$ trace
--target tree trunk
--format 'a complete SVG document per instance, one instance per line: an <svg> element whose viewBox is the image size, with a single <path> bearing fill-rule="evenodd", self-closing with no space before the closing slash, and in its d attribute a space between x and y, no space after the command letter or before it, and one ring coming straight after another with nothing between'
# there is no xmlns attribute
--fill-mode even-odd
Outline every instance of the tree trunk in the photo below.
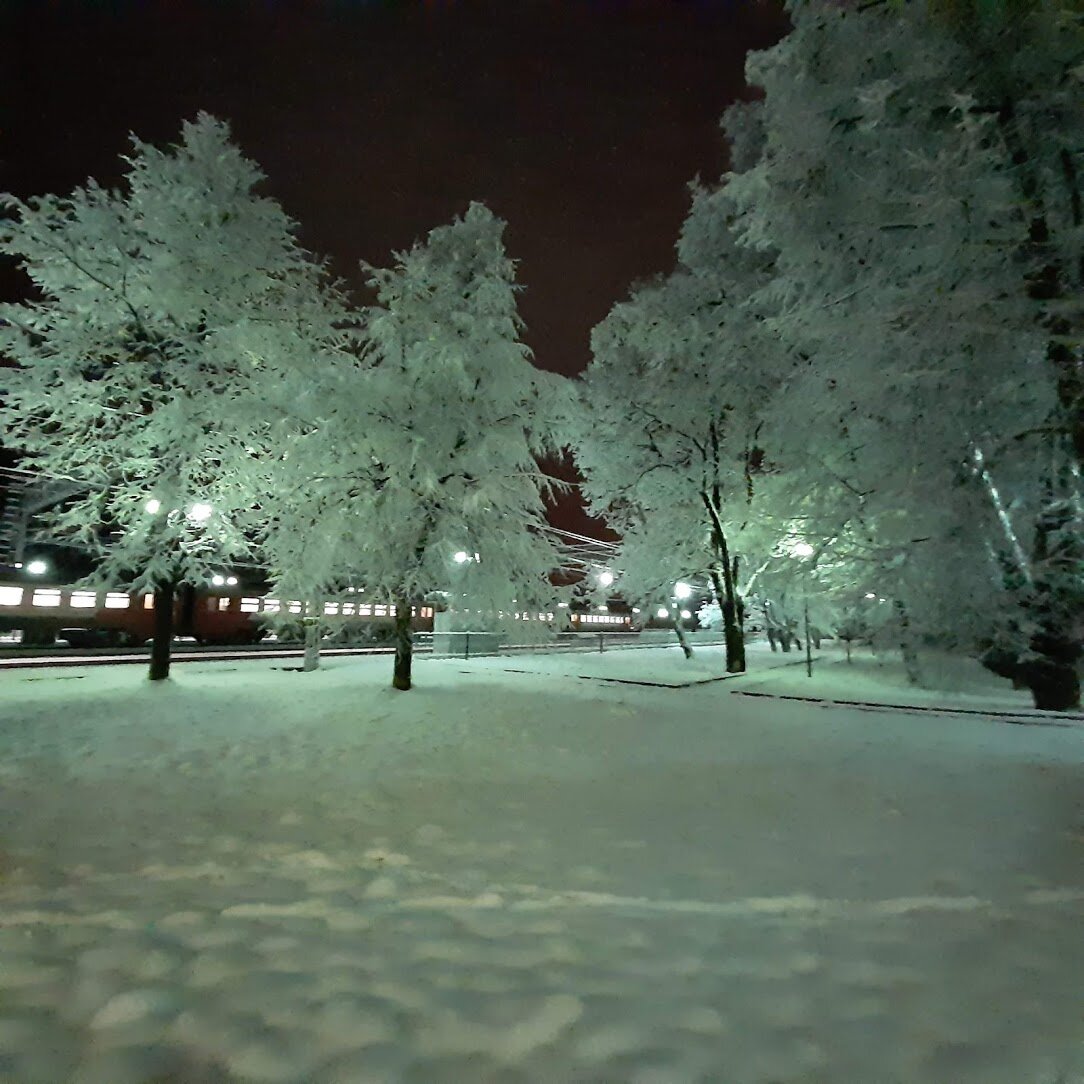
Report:
<svg viewBox="0 0 1084 1084"><path fill-rule="evenodd" d="M910 626L909 615L905 605L902 601L897 599L893 603L899 621L900 643L900 648L908 681L914 685L921 685L921 674L919 661Z"/></svg>
<svg viewBox="0 0 1084 1084"><path fill-rule="evenodd" d="M673 624L678 641L682 649L685 658L690 659L694 657L694 652L689 642L682 624L682 620L678 611L673 619Z"/></svg>
<svg viewBox="0 0 1084 1084"><path fill-rule="evenodd" d="M738 598L726 540L717 510L705 493L703 499L712 521L712 538L722 571L722 578L718 567L713 567L709 572L723 619L726 657L726 669L728 673L738 673L746 671L746 660L742 619L743 607Z"/></svg>
<svg viewBox="0 0 1084 1084"><path fill-rule="evenodd" d="M1035 708L1048 711L1070 711L1079 709L1081 705L1081 692L1079 676L1075 666L1047 658L1043 658L1025 664L1021 669L1023 679L1032 695Z"/></svg>
<svg viewBox="0 0 1084 1084"><path fill-rule="evenodd" d="M309 618L305 624L304 655L303 659L302 672L311 672L317 670L320 664L321 630L317 619Z"/></svg>
<svg viewBox="0 0 1084 1084"><path fill-rule="evenodd" d="M723 611L727 662L726 667L728 673L741 673L746 671L746 660L743 628L737 618L736 609L732 602Z"/></svg>
<svg viewBox="0 0 1084 1084"><path fill-rule="evenodd" d="M1077 627L1079 601L1077 573L1081 560L1080 543L1075 535L1072 512L1067 502L1050 502L1040 515L1035 538L1035 586L1026 599L1024 607L1034 631L1031 637L1027 656L1018 665L1019 674L1031 692L1036 708L1055 711L1073 710L1080 707L1080 683L1077 665L1083 651Z"/></svg>
<svg viewBox="0 0 1084 1084"><path fill-rule="evenodd" d="M309 600L303 604L301 619L303 634L304 652L301 672L311 672L317 670L320 665L320 650L322 638L320 623L320 616L321 610L320 603Z"/></svg>
<svg viewBox="0 0 1084 1084"><path fill-rule="evenodd" d="M810 629L808 601L806 600L804 606L804 624L806 671L808 677L812 677L811 634Z"/></svg>
<svg viewBox="0 0 1084 1084"><path fill-rule="evenodd" d="M411 675L413 648L413 640L411 618L411 605L406 599L399 599L396 603L395 630L396 645L394 662L393 687L398 690L406 691L412 687Z"/></svg>
<svg viewBox="0 0 1084 1084"><path fill-rule="evenodd" d="M151 656L148 679L155 682L169 678L173 632L175 584L171 582L164 584L156 584L154 590L154 620Z"/></svg>

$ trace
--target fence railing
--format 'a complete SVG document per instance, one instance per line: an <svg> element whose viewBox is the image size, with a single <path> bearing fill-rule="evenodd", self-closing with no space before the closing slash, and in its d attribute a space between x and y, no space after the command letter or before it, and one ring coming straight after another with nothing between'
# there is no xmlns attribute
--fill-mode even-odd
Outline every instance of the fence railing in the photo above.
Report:
<svg viewBox="0 0 1084 1084"><path fill-rule="evenodd" d="M661 636L625 631L561 633L556 640L531 643L509 643L500 641L499 634L479 631L466 631L455 633L433 633L432 657L465 658L488 656L563 653L600 653L610 650L642 649L664 646L679 646L676 636L672 633ZM687 634L692 646L717 646L725 643L721 634L695 632Z"/></svg>

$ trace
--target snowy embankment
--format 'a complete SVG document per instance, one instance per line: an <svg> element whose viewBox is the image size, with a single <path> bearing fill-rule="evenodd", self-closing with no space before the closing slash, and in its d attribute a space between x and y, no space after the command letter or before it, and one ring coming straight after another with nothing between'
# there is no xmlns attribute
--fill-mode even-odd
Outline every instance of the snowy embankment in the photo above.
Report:
<svg viewBox="0 0 1084 1084"><path fill-rule="evenodd" d="M824 663L806 680L799 657L753 653L751 674L722 682L719 648L685 663L676 650L418 662L416 690L392 693L387 659L334 660L316 675L288 674L269 661L185 666L166 687L149 687L136 667L0 675L0 1080L124 1084L137 1081L484 1081L969 1082L1078 1081L1084 1073L1084 725L1048 725L979 673L949 698L919 693L916 701L1017 712L1042 725L1016 727L980 716L878 712L734 695L743 691L916 703L871 661Z"/></svg>

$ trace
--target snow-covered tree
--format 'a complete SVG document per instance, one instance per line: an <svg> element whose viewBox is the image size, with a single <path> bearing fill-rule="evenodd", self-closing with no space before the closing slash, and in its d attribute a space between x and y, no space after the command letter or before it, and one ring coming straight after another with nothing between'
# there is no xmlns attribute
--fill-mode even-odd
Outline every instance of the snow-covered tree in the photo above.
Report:
<svg viewBox="0 0 1084 1084"><path fill-rule="evenodd" d="M516 614L550 611L555 597L548 576L561 562L545 530L543 496L549 486L534 457L551 447L550 429L564 410L564 380L533 368L520 337L513 263L504 252L502 221L477 202L460 219L436 229L387 269L370 268L379 303L363 315L364 366L357 366L340 386L339 427L327 428L336 450L319 453L309 496L327 511L309 518L334 540L332 555L316 564L321 587L346 575L365 587L366 597L386 600L396 607L397 646L393 686L407 690L411 684L411 608L439 592L495 629L511 626Z"/></svg>
<svg viewBox="0 0 1084 1084"><path fill-rule="evenodd" d="M355 555L379 474L371 449L373 419L371 398L366 393L367 366L357 358L354 335L348 327L340 338L326 337L305 371L297 371L273 392L267 405L273 421L268 434L272 453L249 462L247 473L251 489L258 495L251 511L251 535L257 543L261 561L281 607L267 622L280 633L302 629L306 648L303 671L318 669L321 641L326 633L335 631L360 603L371 601L358 595L359 574Z"/></svg>
<svg viewBox="0 0 1084 1084"><path fill-rule="evenodd" d="M254 194L262 172L231 143L227 124L203 114L183 126L180 144L163 151L133 138L123 191L107 191L92 180L66 197L47 195L24 202L4 196L8 217L0 223L0 252L17 257L38 291L36 300L0 307L0 349L17 364L4 376L3 415L5 443L20 454L25 465L51 476L72 479L86 487L50 517L45 529L99 554L98 580L153 592L156 616L151 678L168 675L174 595L178 587L202 585L224 564L250 555L252 542L240 524L254 499L244 466L261 453L267 429L264 395L289 371L304 366L332 325L335 307L326 301L321 269L297 246L294 224L274 200Z"/></svg>
<svg viewBox="0 0 1084 1084"><path fill-rule="evenodd" d="M1072 245L1079 245L1080 102L1079 87L1063 37L1056 61L1036 45L1014 54L1001 43L1002 68L1035 69L1028 78L1000 79L1001 101L990 90L994 77L918 5L815 4L792 2L793 31L778 47L750 58L750 76L765 89L760 160L726 186L740 210L734 225L744 245L777 251L771 327L804 358L777 404L775 432L784 437L798 417L815 465L836 482L818 513L835 517L837 549L878 554L881 595L892 577L892 602L902 627L931 629L946 595L963 601L960 588L975 581L960 570L984 569L987 633L998 609L1013 601L1002 566L1018 581L1017 668L1043 706L1069 707L1076 699L1067 600L1074 593L1067 561L1039 603L1040 560L1052 504L1071 508L1079 490L1079 453L1074 451L1074 427L1080 424L1079 338L1074 338ZM1036 226L1037 174L1060 193L1058 220L1065 246L1048 243ZM1058 117L1059 148L1030 151L1023 148L1021 112L1034 119L1045 110ZM1053 263L1057 285L1046 298L1036 284L1049 279ZM788 470L800 470L798 456L780 449Z"/></svg>
<svg viewBox="0 0 1084 1084"><path fill-rule="evenodd" d="M730 225L733 214L725 188L697 188L678 246L679 266L669 277L634 289L592 333L593 358L583 382L584 416L574 446L591 509L623 532L622 564L642 572L623 579L623 591L650 605L664 578L702 574L711 579L724 620L728 671L745 670L740 589L741 559L768 541L754 534L754 498L760 494L765 457L762 435L764 411L785 373L789 361L764 331L764 318L745 302L771 278L772 254L738 248ZM746 110L734 115L742 154L755 139L755 117Z"/></svg>

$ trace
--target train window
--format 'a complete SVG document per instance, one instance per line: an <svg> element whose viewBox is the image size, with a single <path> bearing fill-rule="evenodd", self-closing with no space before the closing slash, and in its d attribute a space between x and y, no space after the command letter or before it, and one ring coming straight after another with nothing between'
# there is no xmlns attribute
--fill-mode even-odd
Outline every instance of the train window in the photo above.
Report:
<svg viewBox="0 0 1084 1084"><path fill-rule="evenodd" d="M370 604L361 604L358 608L358 614L361 616L372 616L373 609Z"/></svg>
<svg viewBox="0 0 1084 1084"><path fill-rule="evenodd" d="M48 607L59 606L60 602L60 591L56 589L37 589L33 591L32 601L32 605L38 607Z"/></svg>
<svg viewBox="0 0 1084 1084"><path fill-rule="evenodd" d="M148 610L154 610L154 595L149 593L143 596L143 609Z"/></svg>
<svg viewBox="0 0 1084 1084"><path fill-rule="evenodd" d="M433 608L429 607L422 607L421 614L422 618L432 618L434 614Z"/></svg>
<svg viewBox="0 0 1084 1084"><path fill-rule="evenodd" d="M246 613L252 613L259 612L260 604L260 600L257 598L242 597L240 604L240 611Z"/></svg>
<svg viewBox="0 0 1084 1084"><path fill-rule="evenodd" d="M266 598L263 601L263 612L268 613L278 613L280 609L280 601L276 599Z"/></svg>
<svg viewBox="0 0 1084 1084"><path fill-rule="evenodd" d="M23 588L4 585L0 586L0 605L11 606L18 605L22 600L24 592Z"/></svg>
<svg viewBox="0 0 1084 1084"><path fill-rule="evenodd" d="M373 616L388 616L389 612L389 606L382 604L378 604L373 607Z"/></svg>
<svg viewBox="0 0 1084 1084"><path fill-rule="evenodd" d="M118 609L124 609L129 608L131 602L130 598L126 593L116 592L107 592L105 598L105 608Z"/></svg>
<svg viewBox="0 0 1084 1084"><path fill-rule="evenodd" d="M323 611L325 615L338 615L339 611L339 604L334 602L326 602L324 604Z"/></svg>
<svg viewBox="0 0 1084 1084"><path fill-rule="evenodd" d="M70 606L73 608L95 608L97 604L97 593L92 591L72 591L70 598Z"/></svg>
<svg viewBox="0 0 1084 1084"><path fill-rule="evenodd" d="M220 597L217 601L217 608L220 612L229 610L231 601L230 597Z"/></svg>
<svg viewBox="0 0 1084 1084"><path fill-rule="evenodd" d="M343 602L341 608L341 613L345 616L350 616L355 614L356 607L355 603L349 602Z"/></svg>
<svg viewBox="0 0 1084 1084"><path fill-rule="evenodd" d="M302 606L300 601L289 601L287 605L289 612L293 614L300 614L302 610Z"/></svg>

